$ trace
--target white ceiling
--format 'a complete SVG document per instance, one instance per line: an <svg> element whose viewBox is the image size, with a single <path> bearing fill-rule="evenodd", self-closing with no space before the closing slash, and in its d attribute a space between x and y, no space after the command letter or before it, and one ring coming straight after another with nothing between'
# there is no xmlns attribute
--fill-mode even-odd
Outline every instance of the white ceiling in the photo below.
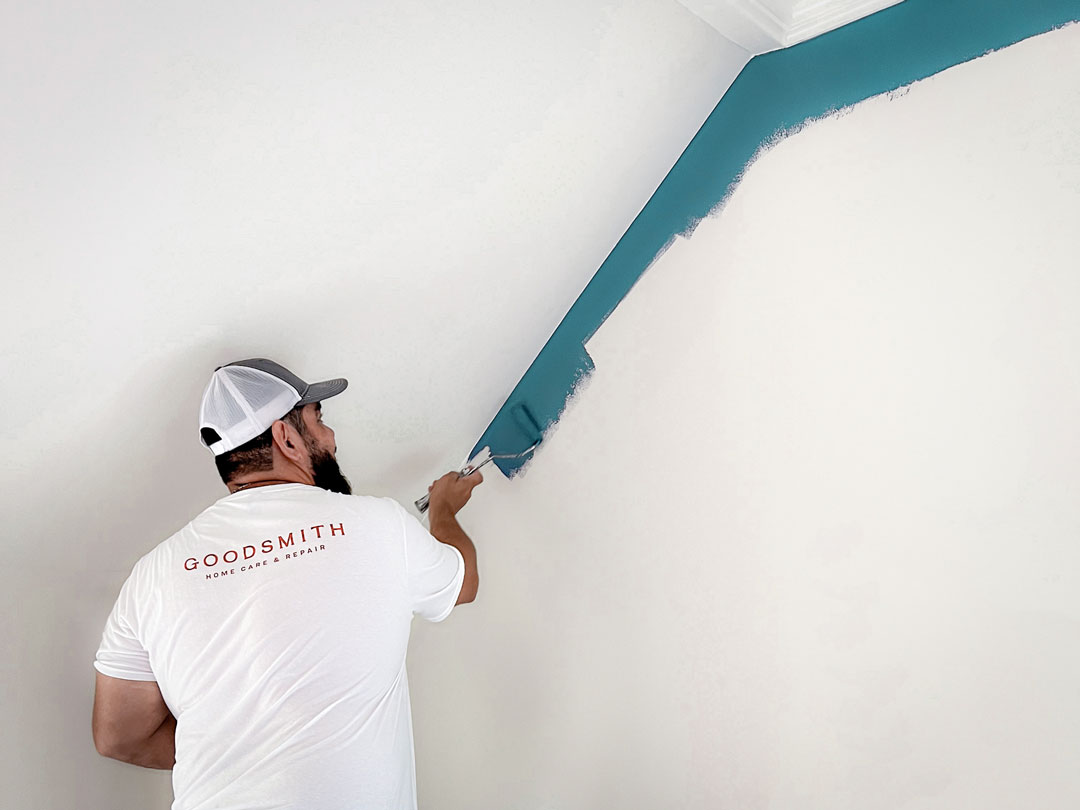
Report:
<svg viewBox="0 0 1080 810"><path fill-rule="evenodd" d="M0 223L4 272L2 369L8 393L2 432L9 456L0 481L8 519L37 527L16 544L17 555L60 554L60 538L88 529L111 540L123 567L224 491L196 434L198 398L214 366L247 356L272 356L310 380L346 375L352 386L326 407L327 421L338 430L339 458L357 489L411 500L436 475L461 461L590 278L751 55L737 32L722 34L674 0L560 0L490 4L198 2L146 5L107 0L89 6L58 2L10 5L0 28L1 149ZM807 3L781 10L794 21Z"/></svg>

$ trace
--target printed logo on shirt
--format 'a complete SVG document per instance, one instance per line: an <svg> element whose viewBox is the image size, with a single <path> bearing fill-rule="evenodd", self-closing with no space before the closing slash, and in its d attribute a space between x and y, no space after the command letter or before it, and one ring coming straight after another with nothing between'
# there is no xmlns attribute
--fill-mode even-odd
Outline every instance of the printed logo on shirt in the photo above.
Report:
<svg viewBox="0 0 1080 810"><path fill-rule="evenodd" d="M246 544L237 549L230 549L222 553L209 553L200 557L188 557L182 565L186 571L200 573L208 579L216 579L250 571L287 560L299 559L303 556L326 551L326 543L318 541L347 535L343 523L320 524L278 535L276 539L263 540L258 545ZM239 562L239 569L234 565Z"/></svg>

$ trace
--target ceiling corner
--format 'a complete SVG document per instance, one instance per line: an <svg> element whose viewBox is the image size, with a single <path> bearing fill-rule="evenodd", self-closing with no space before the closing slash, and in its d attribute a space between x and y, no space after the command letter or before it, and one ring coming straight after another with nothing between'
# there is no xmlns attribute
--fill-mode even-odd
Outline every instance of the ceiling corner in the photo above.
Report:
<svg viewBox="0 0 1080 810"><path fill-rule="evenodd" d="M727 38L753 54L760 54L797 44L894 5L903 0L677 0L684 6Z"/></svg>

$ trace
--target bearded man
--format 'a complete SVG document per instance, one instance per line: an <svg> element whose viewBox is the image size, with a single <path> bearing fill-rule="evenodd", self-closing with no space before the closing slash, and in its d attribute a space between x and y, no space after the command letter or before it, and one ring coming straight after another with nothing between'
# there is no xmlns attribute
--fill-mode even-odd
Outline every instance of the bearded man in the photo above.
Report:
<svg viewBox="0 0 1080 810"><path fill-rule="evenodd" d="M483 476L448 473L429 487L430 532L393 499L354 495L337 462L334 431L323 421L322 402L346 390L345 378L309 384L273 361L256 357L216 368L202 400L199 432L229 492L138 561L123 586L105 628L95 662L97 677L92 726L96 747L102 755L149 768L173 769L174 810L415 808L417 804L411 716L405 661L412 617L442 622L457 604L474 601L478 585L475 547L455 518Z"/></svg>

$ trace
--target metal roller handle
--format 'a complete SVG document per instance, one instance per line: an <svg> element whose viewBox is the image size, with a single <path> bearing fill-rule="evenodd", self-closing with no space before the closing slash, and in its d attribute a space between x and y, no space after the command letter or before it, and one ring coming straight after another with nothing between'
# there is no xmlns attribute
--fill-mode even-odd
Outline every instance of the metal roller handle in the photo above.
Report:
<svg viewBox="0 0 1080 810"><path fill-rule="evenodd" d="M530 447L518 454L508 454L490 455L478 464L469 463L458 472L459 477L464 477L475 472L490 462L497 459L513 459L520 458L532 452L541 443L542 439L537 439ZM415 508L422 514L426 513L429 507L429 495L426 494L414 502Z"/></svg>

